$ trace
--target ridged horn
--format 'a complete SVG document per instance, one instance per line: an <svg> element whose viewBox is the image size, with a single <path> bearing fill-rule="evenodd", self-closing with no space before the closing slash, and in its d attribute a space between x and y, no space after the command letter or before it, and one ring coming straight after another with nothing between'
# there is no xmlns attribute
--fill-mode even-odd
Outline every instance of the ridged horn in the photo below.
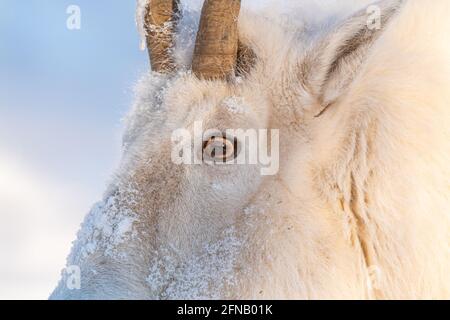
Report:
<svg viewBox="0 0 450 320"><path fill-rule="evenodd" d="M152 70L158 72L167 74L173 72L176 68L176 66L171 51L174 45L174 36L179 18L180 14L180 4L179 0L150 0L147 9L145 17L145 27L147 35L147 45L151 63Z"/></svg>
<svg viewBox="0 0 450 320"><path fill-rule="evenodd" d="M241 4L241 0L205 0L202 11L199 28L196 41L192 65L192 70L199 78L206 79L225 79L233 74L236 66L238 47L238 20Z"/></svg>

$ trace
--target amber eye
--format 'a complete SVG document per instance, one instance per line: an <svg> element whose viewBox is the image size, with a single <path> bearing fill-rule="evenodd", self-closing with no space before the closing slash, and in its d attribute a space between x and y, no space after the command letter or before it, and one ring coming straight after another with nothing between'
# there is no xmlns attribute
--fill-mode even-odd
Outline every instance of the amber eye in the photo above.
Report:
<svg viewBox="0 0 450 320"><path fill-rule="evenodd" d="M203 156L204 160L209 161L216 163L225 163L235 159L237 155L238 148L236 139L228 139L222 136L213 136L203 143Z"/></svg>

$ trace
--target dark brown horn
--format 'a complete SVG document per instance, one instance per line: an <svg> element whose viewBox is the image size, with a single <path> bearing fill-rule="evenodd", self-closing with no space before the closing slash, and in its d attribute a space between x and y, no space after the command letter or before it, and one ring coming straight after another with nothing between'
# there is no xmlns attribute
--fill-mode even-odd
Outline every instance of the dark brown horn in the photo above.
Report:
<svg viewBox="0 0 450 320"><path fill-rule="evenodd" d="M148 5L145 20L145 26L147 34L147 43L151 64L152 70L161 73L172 73L176 68L174 60L171 54L171 50L174 45L174 36L180 14L180 4L179 0L151 0Z"/></svg>
<svg viewBox="0 0 450 320"><path fill-rule="evenodd" d="M233 74L236 67L237 54L238 50L238 20L241 4L241 0L205 0L202 11L199 29L197 36L193 59L192 68L193 72L200 78L207 79L225 79Z"/></svg>

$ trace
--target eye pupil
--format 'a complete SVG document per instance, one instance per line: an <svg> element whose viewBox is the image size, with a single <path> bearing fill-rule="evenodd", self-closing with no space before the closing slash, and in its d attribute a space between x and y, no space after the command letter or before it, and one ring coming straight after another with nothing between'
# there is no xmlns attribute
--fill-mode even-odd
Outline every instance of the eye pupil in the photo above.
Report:
<svg viewBox="0 0 450 320"><path fill-rule="evenodd" d="M222 162L220 163L225 163L234 159L237 157L237 143L236 139L230 140L225 136L211 136L208 140L204 142L203 147L203 158L207 160L211 161L215 163Z"/></svg>

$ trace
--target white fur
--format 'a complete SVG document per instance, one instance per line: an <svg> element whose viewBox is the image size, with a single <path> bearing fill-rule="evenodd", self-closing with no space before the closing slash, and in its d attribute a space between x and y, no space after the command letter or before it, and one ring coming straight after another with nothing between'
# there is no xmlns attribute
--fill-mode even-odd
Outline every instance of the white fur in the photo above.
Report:
<svg viewBox="0 0 450 320"><path fill-rule="evenodd" d="M67 290L64 278L51 297L57 299L112 298L176 299L180 298L321 299L450 299L450 89L450 4L448 0L408 0L383 29L370 47L362 49L323 86L324 70L329 66L333 52L347 32L362 22L357 19L335 32L330 31L336 22L315 32L302 25L288 31L281 21L245 11L240 20L240 36L256 53L258 61L249 76L234 84L201 81L185 71L171 78L155 74L146 75L138 86L136 103L127 120L123 163L105 197L104 203L91 212L80 233L68 262L82 268L82 290ZM170 162L170 135L176 128L189 128L198 119L213 128L280 128L280 173L273 177L261 177L257 166L177 166ZM221 107L225 100L239 96L246 104L245 115ZM298 71L303 61L313 61L311 74ZM322 34L331 34L332 38L321 44ZM321 116L315 117L325 108L324 101L332 103ZM132 217L132 229L128 227L126 217Z"/></svg>

